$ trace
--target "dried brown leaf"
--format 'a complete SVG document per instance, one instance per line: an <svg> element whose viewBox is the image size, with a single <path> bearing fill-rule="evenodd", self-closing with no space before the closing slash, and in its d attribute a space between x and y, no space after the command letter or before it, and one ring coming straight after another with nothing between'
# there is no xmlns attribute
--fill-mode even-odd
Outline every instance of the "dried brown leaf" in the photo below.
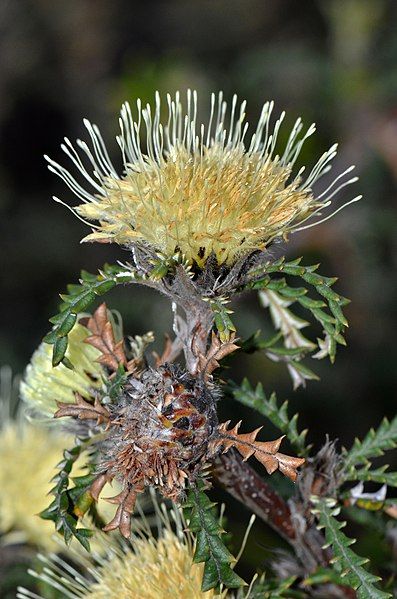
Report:
<svg viewBox="0 0 397 599"><path fill-rule="evenodd" d="M158 368L166 363L173 362L178 356L181 353L182 347L181 339L177 338L172 341L169 335L165 333L165 339L163 351L161 356L156 352L151 352L155 359L156 367Z"/></svg>
<svg viewBox="0 0 397 599"><path fill-rule="evenodd" d="M107 532L119 529L120 533L126 538L129 538L131 530L131 516L134 510L137 496L139 492L142 492L143 488L141 487L137 487L131 489L127 488L114 497L105 499L110 503L118 505L114 518L103 528L103 532Z"/></svg>
<svg viewBox="0 0 397 599"><path fill-rule="evenodd" d="M305 459L293 457L277 452L284 437L283 436L273 441L264 442L255 440L262 426L249 433L238 433L241 421L236 424L232 429L228 430L229 420L227 422L220 424L218 428L219 438L215 443L217 446L222 445L224 454L232 447L236 448L243 457L244 461L253 456L264 466L269 474L271 474L278 469L286 476L295 482L297 476L297 469L304 464Z"/></svg>
<svg viewBox="0 0 397 599"><path fill-rule="evenodd" d="M234 342L235 340L235 335L231 336L229 341L222 343L216 334L213 331L212 335L211 344L206 354L207 355L199 355L199 369L207 376L211 375L213 371L219 367L219 361L239 348Z"/></svg>
<svg viewBox="0 0 397 599"><path fill-rule="evenodd" d="M110 480L108 475L104 474L100 474L94 481L91 485L89 490L90 494L95 501L98 502L99 498L100 495L103 489L106 484Z"/></svg>
<svg viewBox="0 0 397 599"><path fill-rule="evenodd" d="M102 303L97 309L91 317L83 321L84 325L91 331L92 335L86 338L85 342L91 345L100 351L102 355L96 360L111 370L116 371L120 365L127 366L127 361L124 350L123 339L116 343L111 322L109 321L106 304Z"/></svg>
<svg viewBox="0 0 397 599"><path fill-rule="evenodd" d="M66 403L57 401L58 410L54 414L54 418L71 417L82 419L92 419L97 420L97 424L108 423L110 415L107 409L103 406L98 398L95 398L94 405L85 400L78 394L76 393L75 397L76 397L75 403Z"/></svg>

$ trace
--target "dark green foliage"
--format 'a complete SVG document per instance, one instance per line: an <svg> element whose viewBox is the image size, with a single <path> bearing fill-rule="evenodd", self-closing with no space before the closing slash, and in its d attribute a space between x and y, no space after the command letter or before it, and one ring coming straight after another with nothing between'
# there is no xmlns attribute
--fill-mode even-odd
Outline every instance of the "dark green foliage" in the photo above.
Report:
<svg viewBox="0 0 397 599"><path fill-rule="evenodd" d="M299 432L297 427L298 415L297 413L290 419L288 415L288 401L286 401L280 406L277 405L276 393L272 393L268 399L266 396L262 384L259 382L255 389L250 385L249 381L245 378L240 387L230 382L228 388L237 401L256 410L263 416L269 419L275 427L285 434L290 442L295 448L299 455L307 455L309 448L306 446L305 441L307 430Z"/></svg>
<svg viewBox="0 0 397 599"><path fill-rule="evenodd" d="M94 302L97 297L105 294L118 284L130 282L135 278L133 272L118 266L105 264L104 269L97 274L92 274L82 270L79 284L71 284L67 286L67 294L60 294L62 301L59 309L59 313L48 320L54 325L51 332L44 337L45 342L53 345L53 367L61 363L72 368L73 366L65 356L68 345L68 335L77 321L77 314L84 311Z"/></svg>
<svg viewBox="0 0 397 599"><path fill-rule="evenodd" d="M55 497L49 507L40 513L40 517L54 522L57 530L63 537L68 545L74 536L86 550L90 549L88 538L94 533L90 530L85 528L77 528L78 518L85 514L90 508L92 503L92 497L87 492L95 477L93 474L72 478L74 484L74 488L69 488L70 480L70 474L75 463L80 456L82 452L86 449L87 441L81 440L70 450L65 450L63 454L64 458L57 466L59 471L52 480L55 484L50 493Z"/></svg>
<svg viewBox="0 0 397 599"><path fill-rule="evenodd" d="M356 438L352 447L349 451L344 450L344 458L341 476L343 480L374 481L374 482L385 483L391 486L397 486L397 472L386 472L388 466L384 466L371 471L371 458L382 456L385 451L393 449L397 447L397 417L390 421L385 418L377 430L371 429L362 441Z"/></svg>
<svg viewBox="0 0 397 599"><path fill-rule="evenodd" d="M376 469L371 470L369 466L358 470L354 469L350 471L350 473L346 475L346 480L356 481L369 481L387 484L388 486L397 487L397 472L387 472L388 466L386 465Z"/></svg>
<svg viewBox="0 0 397 599"><path fill-rule="evenodd" d="M393 449L397 447L397 416L391 421L385 418L377 430L371 429L367 434L365 438L361 441L356 438L351 450L345 452L345 458L344 467L348 471L351 467L368 464L370 458L381 456L387 450Z"/></svg>
<svg viewBox="0 0 397 599"><path fill-rule="evenodd" d="M313 502L315 506L313 512L317 518L319 523L319 529L323 529L327 543L332 549L334 556L331 563L335 569L340 575L344 583L356 590L358 599L388 599L391 595L378 589L375 585L380 579L365 569L363 565L367 563L369 559L358 556L349 547L356 542L354 539L350 539L340 530L347 524L336 519L340 512L340 508L336 506L336 502L331 499L322 499L313 497Z"/></svg>
<svg viewBox="0 0 397 599"><path fill-rule="evenodd" d="M202 584L202 591L204 592L222 585L228 588L237 588L243 586L244 582L231 568L234 559L221 538L224 533L214 508L215 504L211 502L203 490L202 485L197 486L191 486L184 507L189 529L196 537L196 547L193 562L198 563L205 562Z"/></svg>
<svg viewBox="0 0 397 599"><path fill-rule="evenodd" d="M265 301L271 309L271 303L276 304L282 315L283 323L277 323L274 318L276 328L280 329L285 341L285 347L288 351L292 348L301 349L294 354L286 352L283 356L292 358L292 367L298 371L296 375L297 379L313 378L311 371L302 371L299 361L307 353L317 349L317 353L314 357L321 358L328 355L332 363L335 359L337 344L346 344L342 334L348 323L343 313L342 308L349 303L349 300L339 295L331 288L338 279L322 276L315 272L320 265L304 266L300 264L301 258L288 262L282 258L250 273L257 279L249 287L266 293ZM294 303L309 311L314 319L320 323L323 329L324 339L317 339L317 344L310 341L303 336L299 329L306 327L308 323L299 318L287 308ZM307 295L308 291L307 285L303 287L291 287L285 278L272 278L275 273L284 274L301 278L305 283L313 287L320 298L313 298ZM280 356L283 352L277 348L277 352Z"/></svg>

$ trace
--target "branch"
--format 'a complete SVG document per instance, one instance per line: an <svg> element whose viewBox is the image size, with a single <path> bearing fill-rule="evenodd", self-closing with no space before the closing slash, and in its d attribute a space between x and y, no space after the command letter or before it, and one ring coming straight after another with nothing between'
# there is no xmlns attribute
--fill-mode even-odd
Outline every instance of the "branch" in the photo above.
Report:
<svg viewBox="0 0 397 599"><path fill-rule="evenodd" d="M291 511L287 504L255 471L252 467L243 461L236 451L230 451L229 453L220 455L215 462L213 474L219 484L229 493L269 525L289 543L293 544L296 535L291 516Z"/></svg>
<svg viewBox="0 0 397 599"><path fill-rule="evenodd" d="M212 473L217 482L231 495L265 522L293 547L306 573L310 574L316 570L319 565L323 566L327 565L331 556L329 550L323 548L325 541L324 537L309 520L299 513L299 506L296 506L294 500L288 503L269 485L262 479L250 465L243 461L236 451L232 450L226 454L221 454L214 463Z"/></svg>

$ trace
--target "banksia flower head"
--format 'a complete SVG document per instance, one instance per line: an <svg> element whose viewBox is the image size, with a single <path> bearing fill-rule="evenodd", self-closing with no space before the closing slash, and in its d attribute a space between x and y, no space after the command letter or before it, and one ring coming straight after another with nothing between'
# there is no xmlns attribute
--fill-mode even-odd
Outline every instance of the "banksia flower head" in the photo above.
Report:
<svg viewBox="0 0 397 599"><path fill-rule="evenodd" d="M215 256L217 263L231 265L237 260L257 250L264 250L273 240L323 221L309 220L329 205L334 194L357 179L345 179L353 167L348 168L318 195L313 193L313 186L330 168L336 153L336 144L323 154L305 177L303 166L296 171L295 166L304 142L316 131L313 124L302 135L303 125L301 119L297 120L282 151L278 152L278 135L285 113L271 126L273 102L265 102L255 130L248 139L248 125L245 121L245 101L239 105L235 95L229 109L221 93L211 95L210 117L207 126L199 123L197 93L188 90L184 107L178 92L173 99L167 94L165 124L161 124L162 110L160 95L156 93L154 110L149 104L143 109L139 100L134 114L127 102L122 106L120 121L121 133L117 138L122 154L124 169L120 176L114 168L98 128L85 119L84 123L91 139L91 147L79 139L76 144L82 152L82 158L67 138L62 147L84 180L84 186L65 168L47 157L49 169L61 177L81 203L73 207L67 204L75 214L94 229L83 241L115 242L129 247L144 246L167 258L179 253L190 263L202 267L210 256ZM146 140L146 150L141 149Z"/></svg>
<svg viewBox="0 0 397 599"><path fill-rule="evenodd" d="M64 597L95 599L135 599L143 596L147 599L164 599L182 597L186 599L209 599L213 597L224 597L212 591L203 592L201 588L203 565L192 563L193 553L193 540L190 534L185 532L181 517L175 509L172 515L176 521L176 530L172 530L168 513L164 511L158 521L161 532L158 538L154 537L149 527L147 533L135 532L130 543L120 544L108 537L102 536L100 548L89 556L75 555L78 570L58 557L39 555L39 559L46 569L41 572L30 571L31 575L61 592ZM25 589L20 588L17 596L21 599L33 598L39 599L39 596Z"/></svg>
<svg viewBox="0 0 397 599"><path fill-rule="evenodd" d="M99 389L103 383L104 369L96 361L100 354L98 350L84 342L90 332L84 327L78 324L70 331L67 358L73 365L73 371L62 364L55 370L52 365L52 358L51 346L44 342L35 351L28 366L20 387L21 396L33 416L37 416L45 418L52 418L57 408L56 400L66 402L75 402L75 392L86 398L91 396L92 390Z"/></svg>
<svg viewBox="0 0 397 599"><path fill-rule="evenodd" d="M59 432L50 431L42 426L34 425L26 419L23 410L17 409L15 417L10 416L15 410L14 399L7 381L12 381L11 371L4 366L0 371L0 386L2 392L0 398L0 530L3 544L12 543L26 543L47 550L54 550L57 546L53 539L54 529L50 522L46 522L37 515L44 509L48 501L47 496L53 486L49 480L55 471L54 465L61 460L64 447L70 443L71 438Z"/></svg>
<svg viewBox="0 0 397 599"><path fill-rule="evenodd" d="M55 465L61 460L64 447L70 443L70 438L57 434L51 434L42 427L34 426L30 422L22 421L16 422L10 421L4 424L0 432L0 532L6 535L5 540L11 542L26 543L48 549L54 549L55 545L53 538L54 529L52 524L41 519L38 515L46 506L48 502L47 496L53 486L50 482L51 475L55 473Z"/></svg>

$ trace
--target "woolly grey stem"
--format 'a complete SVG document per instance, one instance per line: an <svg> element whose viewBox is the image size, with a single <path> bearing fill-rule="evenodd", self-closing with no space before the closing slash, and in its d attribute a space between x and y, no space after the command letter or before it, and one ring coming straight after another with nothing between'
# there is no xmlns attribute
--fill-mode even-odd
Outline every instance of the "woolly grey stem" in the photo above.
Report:
<svg viewBox="0 0 397 599"><path fill-rule="evenodd" d="M205 302L195 286L182 267L177 267L175 276L172 287L166 287L162 290L179 307L184 311L185 317L184 338L182 339L187 371L196 375L200 355L205 355L207 349L208 341L213 325L213 313L209 304Z"/></svg>

